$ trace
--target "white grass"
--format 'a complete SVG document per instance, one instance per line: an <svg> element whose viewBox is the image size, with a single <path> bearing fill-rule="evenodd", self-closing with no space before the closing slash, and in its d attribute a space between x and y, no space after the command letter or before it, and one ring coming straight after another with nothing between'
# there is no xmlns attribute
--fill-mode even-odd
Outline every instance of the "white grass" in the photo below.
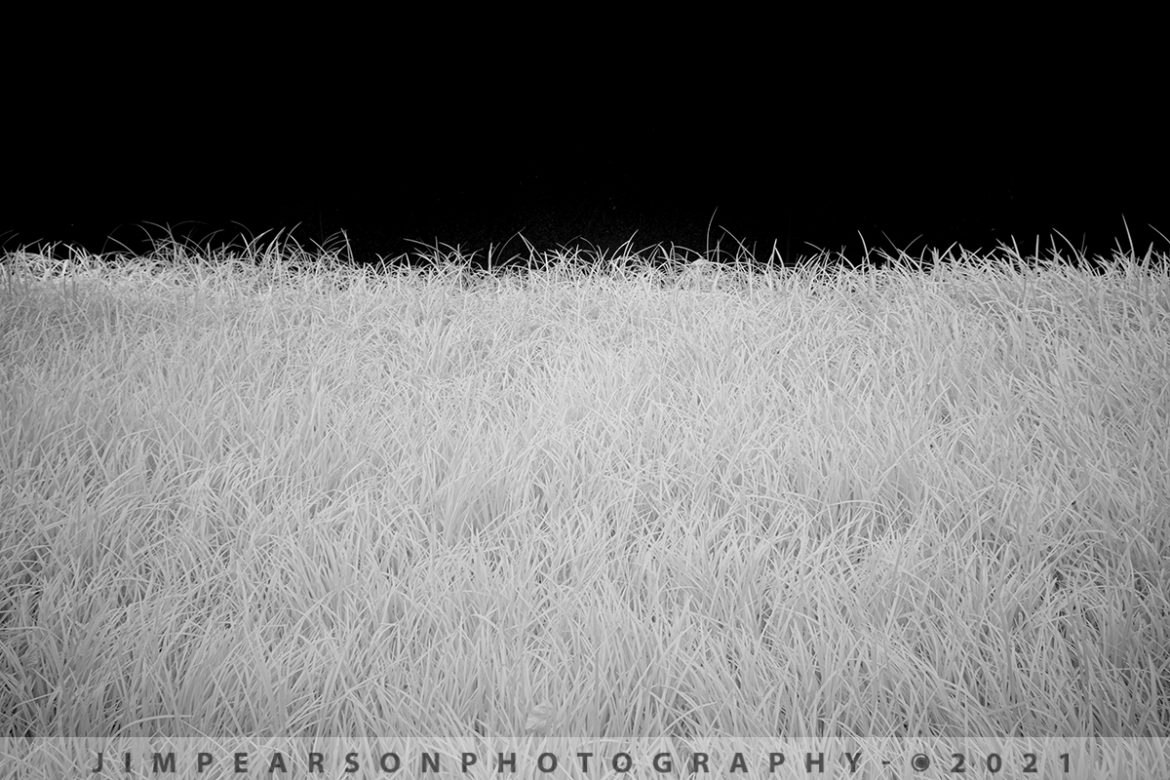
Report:
<svg viewBox="0 0 1170 780"><path fill-rule="evenodd" d="M691 736L844 735L1163 736L1170 734L1170 286L1165 257L1117 256L1102 276L1055 261L1022 266L1009 250L915 271L903 263L846 272L656 270L653 253L621 258L543 257L531 274L472 279L447 255L430 270L365 276L330 263L292 275L288 251L276 246L243 257L183 255L175 246L120 266L75 253L67 264L23 252L6 258L0 308L0 736L399 735Z"/></svg>

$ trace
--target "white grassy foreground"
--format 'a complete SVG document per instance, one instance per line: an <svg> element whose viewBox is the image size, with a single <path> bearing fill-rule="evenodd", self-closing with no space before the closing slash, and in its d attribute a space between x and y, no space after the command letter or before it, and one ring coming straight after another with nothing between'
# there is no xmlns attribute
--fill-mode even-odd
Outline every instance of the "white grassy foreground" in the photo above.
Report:
<svg viewBox="0 0 1170 780"><path fill-rule="evenodd" d="M751 276L688 275L666 284L642 257L606 260L590 275L567 258L528 277L470 283L445 257L446 272L363 278L326 267L295 276L276 246L241 265L165 253L120 268L79 256L67 267L27 253L8 257L0 315L0 736L326 735L789 736L1167 736L1170 731L1170 286L1165 258L1118 256L1105 277L1053 263L1025 270L1005 252L923 272L900 266L832 275L778 268Z"/></svg>

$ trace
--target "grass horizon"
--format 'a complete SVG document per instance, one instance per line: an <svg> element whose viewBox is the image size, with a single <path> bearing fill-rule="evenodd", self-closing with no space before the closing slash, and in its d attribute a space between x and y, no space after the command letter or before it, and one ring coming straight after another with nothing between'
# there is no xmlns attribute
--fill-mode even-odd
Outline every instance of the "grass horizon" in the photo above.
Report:
<svg viewBox="0 0 1170 780"><path fill-rule="evenodd" d="M1074 257L938 252L915 268L904 254L854 268L811 262L793 267L651 249L642 254L534 253L527 268L486 275L456 251L382 274L275 242L212 257L171 242L147 258L11 253L4 260L0 465L0 529L1 736L73 736L546 734L552 736L1170 736L1170 399L1170 278L1165 255L1118 253L1094 271Z"/></svg>

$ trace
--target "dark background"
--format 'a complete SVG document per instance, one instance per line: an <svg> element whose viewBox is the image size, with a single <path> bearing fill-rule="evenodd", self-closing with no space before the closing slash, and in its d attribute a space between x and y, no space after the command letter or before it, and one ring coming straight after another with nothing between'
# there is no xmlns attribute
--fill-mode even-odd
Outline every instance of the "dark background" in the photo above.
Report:
<svg viewBox="0 0 1170 780"><path fill-rule="evenodd" d="M859 260L863 245L918 254L926 247L988 249L1014 238L1024 252L1053 245L1107 255L1131 236L1139 252L1168 245L1155 229L1170 233L1167 155L1153 120L1101 114L1000 111L979 105L964 113L803 112L759 104L738 114L697 110L674 117L573 110L561 113L426 111L366 115L351 121L310 112L273 114L261 109L237 115L167 111L32 115L16 122L0 208L0 238L5 248L60 241L96 251L142 250L166 234L199 242L232 240L287 230L304 245L326 243L344 230L356 261L395 256L437 243L481 253L494 244L498 258L526 252L519 234L540 250L587 241L610 252L631 239L635 249L661 243L694 249L734 249L737 239L762 260L776 247L785 262L824 248Z"/></svg>

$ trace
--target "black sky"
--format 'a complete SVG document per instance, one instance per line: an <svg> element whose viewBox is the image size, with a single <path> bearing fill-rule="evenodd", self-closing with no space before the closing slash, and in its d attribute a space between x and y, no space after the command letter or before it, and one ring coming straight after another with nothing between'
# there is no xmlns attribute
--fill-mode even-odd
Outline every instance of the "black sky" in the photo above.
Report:
<svg viewBox="0 0 1170 780"><path fill-rule="evenodd" d="M306 116L265 121L263 115L236 119L99 116L88 123L48 122L24 130L5 173L0 229L6 248L38 241L76 242L96 251L140 246L148 225L166 225L183 237L250 235L298 226L294 235L307 244L345 231L359 260L409 251L415 241L480 250L507 242L506 253L523 251L517 232L542 250L582 238L610 250L633 238L635 248L664 242L699 250L718 241L728 249L734 236L763 257L774 244L789 258L817 247L859 254L861 245L909 249L954 244L986 249L1013 236L1029 250L1038 235L1047 246L1055 231L1091 252L1108 253L1129 228L1141 251L1151 242L1167 245L1149 226L1170 233L1167 157L1155 127L1145 122L1088 122L1070 117L978 116L842 116L758 113L738 119L608 116L601 112L572 116L394 116L349 124Z"/></svg>

